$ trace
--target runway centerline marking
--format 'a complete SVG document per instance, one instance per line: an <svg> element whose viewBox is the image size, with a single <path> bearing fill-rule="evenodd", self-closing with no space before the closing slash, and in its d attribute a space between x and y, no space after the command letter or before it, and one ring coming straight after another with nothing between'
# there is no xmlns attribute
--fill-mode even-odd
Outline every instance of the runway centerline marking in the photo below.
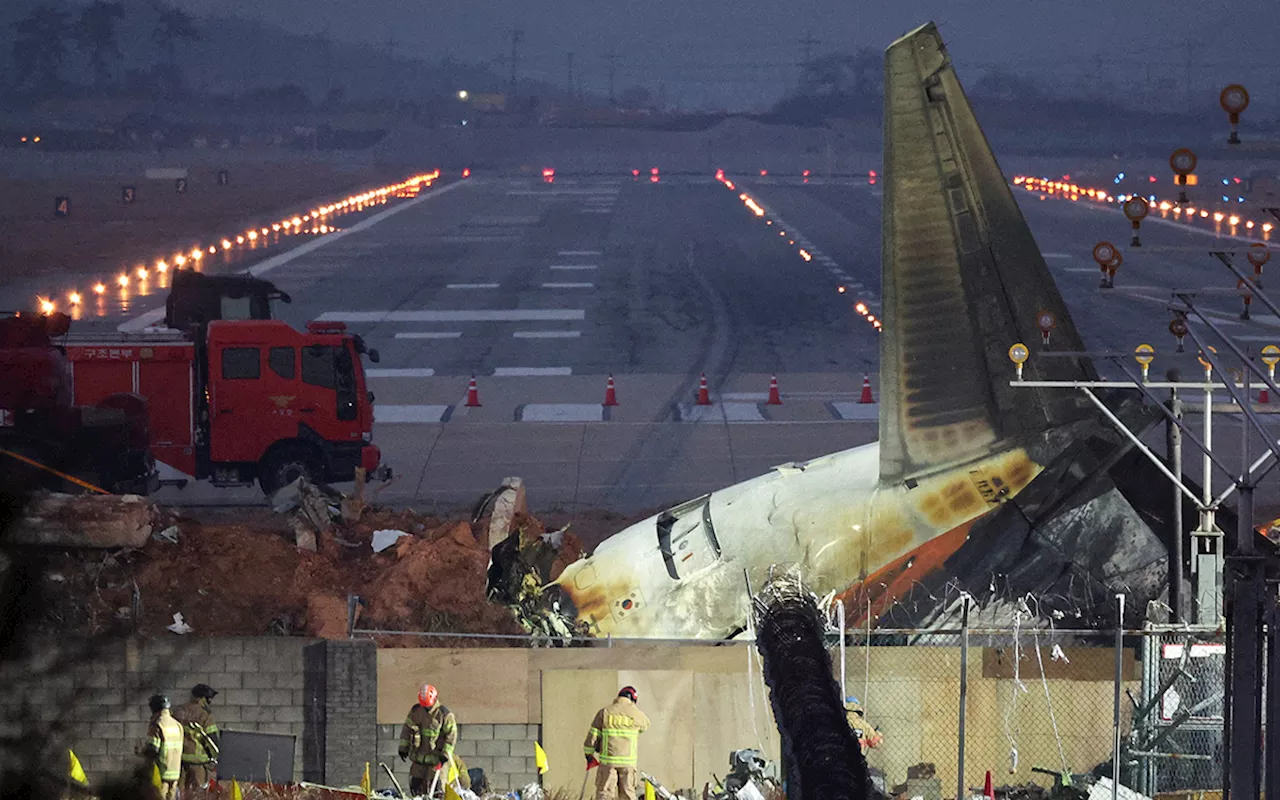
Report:
<svg viewBox="0 0 1280 800"><path fill-rule="evenodd" d="M553 270L572 271L593 270L598 269L598 265L551 265L549 268Z"/></svg>
<svg viewBox="0 0 1280 800"><path fill-rule="evenodd" d="M494 289L499 288L499 283L452 283L446 285L446 289L457 290L477 290Z"/></svg>
<svg viewBox="0 0 1280 800"><path fill-rule="evenodd" d="M462 332L401 332L395 334L395 339L456 339L462 336Z"/></svg>
<svg viewBox="0 0 1280 800"><path fill-rule="evenodd" d="M595 284L588 282L549 282L541 284L541 288L594 288Z"/></svg>

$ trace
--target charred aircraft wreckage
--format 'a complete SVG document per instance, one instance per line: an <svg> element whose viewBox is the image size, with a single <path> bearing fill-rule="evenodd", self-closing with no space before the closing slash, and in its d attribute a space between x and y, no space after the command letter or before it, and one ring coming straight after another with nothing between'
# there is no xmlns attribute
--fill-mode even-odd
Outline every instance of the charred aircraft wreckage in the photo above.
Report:
<svg viewBox="0 0 1280 800"><path fill-rule="evenodd" d="M1097 375L1069 313L968 102L936 27L929 23L893 43L886 51L882 281L885 325L881 341L879 442L776 468L769 473L670 508L607 539L549 583L527 575L522 585L538 588L510 601L527 627L554 635L668 638L730 638L743 631L752 609L747 585L763 586L774 565L797 566L807 585L820 595L833 593L845 602L851 619L891 627L940 628L955 620L965 592L992 616L1007 617L1030 604L1032 613L1078 629L1115 625L1114 593L1127 592L1132 624L1165 589L1171 501L1167 483L1082 394L1060 389L1013 388L1008 349L1014 342L1040 342L1038 319L1046 311L1056 318L1051 352L1037 351L1024 369L1031 380L1095 380ZM1098 394L1132 430L1148 428L1160 416L1129 393Z"/></svg>

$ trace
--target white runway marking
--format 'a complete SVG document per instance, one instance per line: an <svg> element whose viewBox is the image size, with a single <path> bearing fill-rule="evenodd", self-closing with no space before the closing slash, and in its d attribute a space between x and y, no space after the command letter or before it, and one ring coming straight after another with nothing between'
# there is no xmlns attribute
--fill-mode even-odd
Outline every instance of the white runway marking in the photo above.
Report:
<svg viewBox="0 0 1280 800"><path fill-rule="evenodd" d="M434 376L434 370L430 368L397 368L379 369L365 369L366 378L421 378Z"/></svg>
<svg viewBox="0 0 1280 800"><path fill-rule="evenodd" d="M537 225L541 221L541 216L477 216L472 218L464 224L484 227Z"/></svg>
<svg viewBox="0 0 1280 800"><path fill-rule="evenodd" d="M603 421L603 407L599 404L526 404L519 411L519 420L526 422L598 422Z"/></svg>
<svg viewBox="0 0 1280 800"><path fill-rule="evenodd" d="M597 250L568 250L564 251L560 251L558 255L565 256L597 256L601 255L601 251Z"/></svg>
<svg viewBox="0 0 1280 800"><path fill-rule="evenodd" d="M700 406L694 405L681 415L683 422L737 423L752 422L763 422L767 421L761 412L758 404L747 402L721 402L708 406Z"/></svg>
<svg viewBox="0 0 1280 800"><path fill-rule="evenodd" d="M879 419L879 405L874 403L861 403L845 401L837 401L830 404L842 420L857 421L875 421Z"/></svg>
<svg viewBox="0 0 1280 800"><path fill-rule="evenodd" d="M551 265L549 269L556 270L569 271L594 270L598 268L598 265Z"/></svg>
<svg viewBox="0 0 1280 800"><path fill-rule="evenodd" d="M1074 257L1073 255L1065 253L1042 253L1042 256L1046 259L1069 259Z"/></svg>
<svg viewBox="0 0 1280 800"><path fill-rule="evenodd" d="M1101 267L1065 267L1062 271L1070 273L1092 273L1101 274Z"/></svg>
<svg viewBox="0 0 1280 800"><path fill-rule="evenodd" d="M456 339L462 336L461 332L402 332L394 334L396 339Z"/></svg>
<svg viewBox="0 0 1280 800"><path fill-rule="evenodd" d="M317 319L321 321L337 321L374 323L389 322L521 322L544 321L576 321L585 319L585 311L578 309L511 309L507 310L412 311L332 311L321 314Z"/></svg>
<svg viewBox="0 0 1280 800"><path fill-rule="evenodd" d="M541 284L541 288L594 288L594 283L586 282L550 282Z"/></svg>
<svg viewBox="0 0 1280 800"><path fill-rule="evenodd" d="M445 285L447 289L456 290L469 290L492 289L499 288L499 283L454 283Z"/></svg>
<svg viewBox="0 0 1280 800"><path fill-rule="evenodd" d="M379 424L394 423L437 423L442 422L450 407L446 405L387 405L377 404L374 411L375 422Z"/></svg>
<svg viewBox="0 0 1280 800"><path fill-rule="evenodd" d="M492 374L496 377L535 377L568 376L572 375L572 369L568 367L497 367Z"/></svg>
<svg viewBox="0 0 1280 800"><path fill-rule="evenodd" d="M581 331L517 331L512 334L512 338L537 339L578 338L581 336Z"/></svg>

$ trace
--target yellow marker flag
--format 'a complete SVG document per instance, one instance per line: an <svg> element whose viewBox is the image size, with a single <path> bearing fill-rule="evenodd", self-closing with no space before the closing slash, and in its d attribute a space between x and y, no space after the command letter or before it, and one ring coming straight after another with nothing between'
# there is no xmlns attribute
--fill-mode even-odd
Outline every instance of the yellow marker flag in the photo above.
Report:
<svg viewBox="0 0 1280 800"><path fill-rule="evenodd" d="M73 751L68 750L69 756L69 776L71 780L83 784L88 784L87 777L82 768L81 764Z"/></svg>
<svg viewBox="0 0 1280 800"><path fill-rule="evenodd" d="M162 785L161 773L158 764L153 764L153 767L151 777L151 783L153 787L158 790L161 789Z"/></svg>
<svg viewBox="0 0 1280 800"><path fill-rule="evenodd" d="M452 785L459 779L459 773L456 764L452 758L448 763L448 767L445 781L446 785Z"/></svg>
<svg viewBox="0 0 1280 800"><path fill-rule="evenodd" d="M645 800L656 800L656 794L652 783L648 781L644 781L644 787L645 785L644 794Z"/></svg>
<svg viewBox="0 0 1280 800"><path fill-rule="evenodd" d="M366 762L361 783L361 788L367 799L372 793L371 785L370 763Z"/></svg>
<svg viewBox="0 0 1280 800"><path fill-rule="evenodd" d="M548 763L546 754L539 742L535 741L535 763L539 774L545 774L548 769Z"/></svg>
<svg viewBox="0 0 1280 800"><path fill-rule="evenodd" d="M233 779L231 790L231 800L243 800L243 793L237 779Z"/></svg>
<svg viewBox="0 0 1280 800"><path fill-rule="evenodd" d="M444 791L444 800L461 800L461 797L454 787L454 783L451 782L446 785Z"/></svg>

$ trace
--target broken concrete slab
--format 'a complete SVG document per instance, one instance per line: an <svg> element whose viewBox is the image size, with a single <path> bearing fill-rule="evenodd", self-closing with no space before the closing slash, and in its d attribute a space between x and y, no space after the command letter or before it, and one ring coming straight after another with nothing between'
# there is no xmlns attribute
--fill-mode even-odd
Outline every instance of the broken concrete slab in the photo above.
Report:
<svg viewBox="0 0 1280 800"><path fill-rule="evenodd" d="M154 529L155 510L139 496L74 495L54 493L35 494L8 533L10 542L23 545L81 548L139 548L145 546Z"/></svg>
<svg viewBox="0 0 1280 800"><path fill-rule="evenodd" d="M488 534L488 547L491 549L510 535L517 514L528 515L527 497L523 480L519 477L509 477L504 479L493 502L493 509L490 519Z"/></svg>

